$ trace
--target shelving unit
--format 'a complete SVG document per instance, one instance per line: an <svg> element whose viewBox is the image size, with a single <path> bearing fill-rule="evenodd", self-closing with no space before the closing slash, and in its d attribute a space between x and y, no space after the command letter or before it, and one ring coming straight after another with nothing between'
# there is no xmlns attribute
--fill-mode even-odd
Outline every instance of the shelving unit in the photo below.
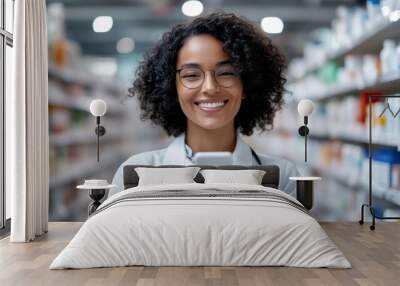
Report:
<svg viewBox="0 0 400 286"><path fill-rule="evenodd" d="M387 94L394 93L399 91L400 83L400 75L393 75L379 78L377 82L373 83L357 85L341 86L334 86L330 87L328 91L323 92L319 93L310 93L308 97L318 101L324 101L334 99L339 99L344 97L350 94L358 94L362 92L369 91L377 91Z"/></svg>
<svg viewBox="0 0 400 286"><path fill-rule="evenodd" d="M339 62L343 62L345 56L351 54L357 54L376 53L382 46L383 41L388 38L399 37L400 21L394 22L382 22L378 25L364 33L360 38L354 40L350 46L328 53L327 54L324 62L318 64L307 69L306 74L312 73L316 71L320 68L327 62L332 61ZM302 80L304 78L302 77L294 79L294 81Z"/></svg>
<svg viewBox="0 0 400 286"><path fill-rule="evenodd" d="M66 71L60 68L56 68L52 63L49 67L49 83L50 81L49 90L50 95L49 98L49 104L89 112L90 101L94 98L101 98L107 101L107 112L113 114L120 114L126 110L119 100L119 97L125 95L125 91L120 87L113 84L109 85L98 79L97 82L85 75L80 76L81 72L79 71L74 72L70 69L66 69ZM90 95L87 91L82 91L82 94L78 96L69 96L62 92L62 90L56 86L51 85L51 79L55 79L67 84L72 84L81 85L87 88L95 89ZM112 97L100 92L101 89L105 89L113 94L118 96ZM87 80L84 80L85 76Z"/></svg>
<svg viewBox="0 0 400 286"><path fill-rule="evenodd" d="M332 180L336 182L347 190L351 191L363 196L367 200L368 188L367 180L363 180L363 178L360 174L361 170L357 170L351 167L335 166L327 166L314 162L312 158L306 163L302 160L303 156L302 154L304 146L299 146L300 148L293 148L294 145L298 146L296 142L289 142L293 136L294 132L280 131L275 130L260 137L250 137L248 142L258 151L271 154L288 160L296 164L302 175L307 176L311 176L316 175L322 177L320 185L321 190L315 192L326 192L327 184ZM387 189L374 185L373 196L386 205L396 208L400 208L400 191L391 189ZM326 204L324 196L322 194L320 197L322 201L314 203L316 207L322 204ZM309 142L310 146L313 144L314 139L310 138ZM334 193L339 190L331 190ZM303 139L298 137L299 142ZM285 145L281 143L285 140ZM308 151L312 152L311 147ZM335 216L334 220L339 219ZM356 212L357 217L360 214ZM355 218L347 218L348 219L357 219ZM277 142L281 142L280 146Z"/></svg>
<svg viewBox="0 0 400 286"><path fill-rule="evenodd" d="M48 28L48 54L49 58L48 73L49 131L49 158L50 188L49 216L51 221L81 221L87 219L87 207L90 201L86 192L77 192L75 187L87 179L104 179L111 183L113 176L120 164L133 155L151 149L157 149L165 146L168 140L161 128L157 128L140 120L140 108L137 100L128 97L128 88L132 79L126 80L129 75L128 68L134 70L139 53L121 55L116 53L108 55L96 53L92 54L83 48L80 43L68 38L65 11L65 6L58 3L52 3L47 9ZM90 112L90 104L93 99L103 99L107 105L107 112L101 119L101 125L105 127L106 131L105 135L100 138L100 161L97 163L97 136L95 135L96 119Z"/></svg>
<svg viewBox="0 0 400 286"><path fill-rule="evenodd" d="M320 75L320 71L325 65L333 62L337 65L341 65L347 55L354 55L373 54L378 55L385 39L400 39L400 21L396 22L384 22L370 30L361 37L353 41L352 45L333 52L328 52L324 61L307 69L303 75L297 78L293 78L289 81L287 89L293 92L293 96L287 98L289 102L286 106L286 111L278 120L275 131L269 133L263 138L259 138L252 142L256 147L274 155L281 156L293 161L305 171L307 175L318 175L324 178L335 181L346 189L367 198L368 188L367 180L354 173L354 167L350 166L347 170L341 166L319 164L311 160L305 164L298 155L304 148L304 144L297 133L297 129L303 120L297 117L297 104L299 99L304 98L312 99L318 107L324 110L317 118L310 117L310 127L309 146L319 144L318 146L342 146L341 144L360 146L363 150L367 150L368 144L368 135L367 128L356 129L348 128L340 128L331 116L332 109L327 110L323 108L331 108L341 102L346 103L350 97L356 100L359 95L369 91L387 95L400 92L400 71L398 74L382 75L374 82L358 81L349 81L347 85L332 84L310 86L310 83ZM382 203L400 211L400 190L397 190L374 186L373 193L374 197L379 198ZM398 139L391 140L375 134L373 141L373 148L395 149L400 150ZM356 112L356 110L342 110L343 105L339 105L333 112ZM321 124L319 120L324 113L326 122ZM300 88L301 94L296 94L296 84ZM317 128L313 128L312 123L320 123ZM319 145L332 143L340 145ZM274 150L275 145L282 146ZM302 144L303 148L296 148ZM294 150L287 150L296 146ZM313 152L311 147L308 152ZM326 188L330 183L325 183Z"/></svg>
<svg viewBox="0 0 400 286"><path fill-rule="evenodd" d="M317 133L313 132L309 134L309 140L330 141L334 140L339 141L346 143L363 146L363 147L367 147L369 143L368 140L368 136L358 136L342 134L338 134L334 135L326 133ZM372 145L375 149L375 147L380 148L378 147L387 148L395 148L400 149L400 143L396 144L392 141L388 141L377 139L375 139ZM281 128L281 129L274 130L279 133L280 132L287 134L293 134L297 132L296 130L292 130Z"/></svg>
<svg viewBox="0 0 400 286"><path fill-rule="evenodd" d="M113 79L112 81L102 81L98 78L84 71L79 69L75 69L67 67L60 67L50 61L48 68L49 75L57 78L67 83L74 83L86 86L87 87L91 87L96 86L96 87L118 93L124 92L123 85L124 84L117 79Z"/></svg>
<svg viewBox="0 0 400 286"><path fill-rule="evenodd" d="M50 189L54 189L68 183L72 181L82 181L86 177L94 174L110 166L113 166L119 163L124 159L126 154L122 152L110 152L102 155L100 164L95 160L97 159L86 160L83 162L79 162L71 164L66 170L60 170L58 175L56 175L50 178Z"/></svg>
<svg viewBox="0 0 400 286"><path fill-rule="evenodd" d="M322 135L316 134L311 134L309 138L311 139L328 141L337 140L346 143L364 146L365 147L367 147L369 143L367 138L347 136L346 135L342 136L336 136L321 134ZM381 148L399 148L399 145L394 144L394 142L386 142L383 140L375 140L373 144L372 145L375 149L376 147Z"/></svg>
<svg viewBox="0 0 400 286"><path fill-rule="evenodd" d="M94 137L94 131L91 137L88 133L88 129L82 129L74 129L65 132L61 134L51 135L49 139L50 144L57 145L62 145L83 144L96 144L97 140L97 137ZM112 131L107 131L107 135L102 138L102 142L122 139L126 137L126 132L120 130L112 129Z"/></svg>
<svg viewBox="0 0 400 286"><path fill-rule="evenodd" d="M308 167L312 169L314 173L315 172L319 174L323 177L333 179L339 182L347 187L353 191L359 192L363 192L368 193L368 184L360 182L361 181L355 182L354 180L350 181L346 176L341 175L337 173L337 170L332 170L323 166L321 166L310 164ZM400 207L400 192L396 190L390 189L386 189L375 185L373 194L376 198L383 199L391 203ZM297 161L292 158L287 158L290 160L299 164L304 164L304 162Z"/></svg>
<svg viewBox="0 0 400 286"><path fill-rule="evenodd" d="M83 72L78 68L59 67L54 64L49 64L49 118L50 134L49 138L50 144L50 198L51 202L50 215L50 220L82 220L86 215L87 197L75 191L75 186L88 178L102 178L110 180L116 169L129 155L131 143L127 126L130 117L129 106L122 104L120 100L127 93L117 80L102 80ZM102 122L106 129L106 134L100 140L101 152L100 162L96 161L95 153L97 138L94 133L95 121L89 110L90 102L95 98L101 98L107 102L107 112Z"/></svg>
<svg viewBox="0 0 400 286"><path fill-rule="evenodd" d="M328 178L336 181L353 191L361 191L367 194L368 188L367 180L363 177L359 177L349 179L349 176L353 176L350 171L343 170L341 167L329 167L319 164L314 163L311 159L308 163L299 160L301 156L294 156L299 154L290 155L287 153L278 151L275 155L286 158L300 166L307 169L310 174L316 174L324 178ZM368 145L368 138L363 139L351 137L343 137L324 135L320 135L312 134L312 129L309 138L309 143L310 147L314 142L324 141L325 142L338 142L346 144L357 145L361 146L367 150ZM374 197L378 198L400 208L400 190L380 187L379 185L374 185L373 192ZM260 138L257 142L253 141L252 145L260 146L263 145L262 141L266 142L275 136L285 138L280 140L288 140L287 137L292 138L297 136L295 131L293 130L280 129L270 133L264 138ZM393 148L398 149L398 146L393 143L387 142L374 142L373 147L374 149L379 147L388 148ZM275 140L273 144L277 144ZM265 150L269 149L265 146Z"/></svg>

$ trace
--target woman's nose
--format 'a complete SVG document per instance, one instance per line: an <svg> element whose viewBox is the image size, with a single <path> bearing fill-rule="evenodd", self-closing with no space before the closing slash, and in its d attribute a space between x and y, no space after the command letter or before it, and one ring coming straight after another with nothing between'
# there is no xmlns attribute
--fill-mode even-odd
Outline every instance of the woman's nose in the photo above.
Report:
<svg viewBox="0 0 400 286"><path fill-rule="evenodd" d="M202 88L202 92L209 93L214 93L218 91L219 87L218 83L216 81L215 77L213 73L209 71L208 70L205 74L204 83L203 81Z"/></svg>

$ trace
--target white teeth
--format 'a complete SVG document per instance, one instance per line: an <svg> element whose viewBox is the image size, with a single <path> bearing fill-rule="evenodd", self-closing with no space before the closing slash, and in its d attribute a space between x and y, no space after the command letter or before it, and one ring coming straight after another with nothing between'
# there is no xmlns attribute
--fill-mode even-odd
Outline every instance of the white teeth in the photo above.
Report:
<svg viewBox="0 0 400 286"><path fill-rule="evenodd" d="M221 101L222 102L214 102L210 103L204 102L197 104L201 107L210 108L215 108L220 107L225 105L225 103Z"/></svg>

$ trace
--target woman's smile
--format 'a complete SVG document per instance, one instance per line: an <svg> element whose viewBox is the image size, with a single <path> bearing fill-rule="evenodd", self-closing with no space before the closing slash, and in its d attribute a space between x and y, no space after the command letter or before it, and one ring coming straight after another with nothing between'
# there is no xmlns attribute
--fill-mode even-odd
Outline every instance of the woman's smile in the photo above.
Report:
<svg viewBox="0 0 400 286"><path fill-rule="evenodd" d="M229 100L227 99L225 100L200 100L195 102L194 104L198 106L199 109L205 112L210 113L214 113L220 111L228 104Z"/></svg>

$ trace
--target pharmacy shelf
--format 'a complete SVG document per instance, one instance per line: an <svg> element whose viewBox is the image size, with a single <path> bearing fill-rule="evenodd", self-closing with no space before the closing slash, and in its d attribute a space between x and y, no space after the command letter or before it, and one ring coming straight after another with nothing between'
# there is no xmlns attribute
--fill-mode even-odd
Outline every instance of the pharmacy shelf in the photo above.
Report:
<svg viewBox="0 0 400 286"><path fill-rule="evenodd" d="M53 91L51 91L50 93L49 91L49 96L48 101L49 105L60 106L70 109L72 109L90 112L89 110L90 102L91 99L86 96L74 97L67 97L66 95L59 93L59 94Z"/></svg>
<svg viewBox="0 0 400 286"><path fill-rule="evenodd" d="M114 165L120 163L124 156L122 152L108 152L110 153L101 154L100 163L95 159L90 160L86 160L83 162L79 162L71 165L65 170L59 171L57 175L51 176L50 181L50 188L56 188L75 180L82 179L86 176L90 175L99 171L104 170L105 167Z"/></svg>
<svg viewBox="0 0 400 286"><path fill-rule="evenodd" d="M393 75L391 76L386 76L379 78L376 82L367 84L353 85L342 86L330 87L328 92L322 93L315 93L314 96L311 92L308 97L314 100L323 101L340 98L346 96L350 94L358 94L362 92L370 91L374 91L379 92L383 94L392 94L400 91L400 75Z"/></svg>
<svg viewBox="0 0 400 286"><path fill-rule="evenodd" d="M50 144L60 146L70 145L77 144L92 144L97 142L97 137L94 131L94 126L93 130L88 128L89 129L74 129L60 134L56 134L50 135L49 142L50 140ZM121 140L126 138L126 132L123 130L118 130L113 127L114 131L108 131L112 128L107 128L106 133L100 140L100 144L105 141L110 141Z"/></svg>
<svg viewBox="0 0 400 286"><path fill-rule="evenodd" d="M323 178L329 178L339 183L344 186L348 187L349 190L363 192L367 194L368 190L368 181L362 182L358 171L345 169L337 166L330 168L326 166L312 162L312 161L305 162L300 159L303 156L297 157L300 154L287 152L279 149L275 150L272 148L268 148L268 152L276 156L284 158L296 164L299 168L302 167L307 168L311 172L307 172L303 175L310 175L313 173ZM395 204L396 206L400 206L400 190L386 189L381 187L373 186L373 194L375 198L378 198L390 204ZM263 139L260 138L246 141L257 149L264 150L261 148L266 148L264 143L267 138ZM287 132L282 136L287 137ZM278 132L276 136L281 136ZM289 132L289 135L295 133Z"/></svg>
<svg viewBox="0 0 400 286"><path fill-rule="evenodd" d="M358 137L346 135L342 135L336 136L324 134L316 134L310 133L309 138L312 139L318 140L335 141L340 141L344 143L348 143L350 144L366 146L370 144L369 143L368 138L364 137ZM374 147L393 148L399 148L400 146L400 145L393 143L396 141L393 141L389 142L384 140L374 139L373 142L372 146Z"/></svg>
<svg viewBox="0 0 400 286"><path fill-rule="evenodd" d="M330 169L324 166L320 166L315 164L310 163L304 163L304 161L294 160L291 158L288 159L292 161L305 167L310 169L318 174L322 177L326 177L334 180L347 187L353 191L357 191L368 192L369 188L368 186L368 182L362 182L356 181L348 176L348 172L342 171L342 173L338 173L338 168ZM373 186L372 194L376 198L382 199L388 202L397 206L400 206L400 190L389 189L377 186Z"/></svg>
<svg viewBox="0 0 400 286"><path fill-rule="evenodd" d="M48 100L49 105L61 106L66 108L84 111L90 112L89 110L90 102L95 98L86 95L78 96L68 96L60 91L56 90L50 90ZM107 103L107 113L114 114L121 114L126 110L123 105L118 102L114 100L110 100L104 99Z"/></svg>
<svg viewBox="0 0 400 286"><path fill-rule="evenodd" d="M82 85L91 88L97 88L97 87L108 90L114 91L115 93L119 93L123 92L123 85L119 81L115 79L106 81L102 81L102 80L80 69L74 69L66 67L59 67L53 63L49 63L48 70L49 76L56 78L67 83L74 83Z"/></svg>
<svg viewBox="0 0 400 286"><path fill-rule="evenodd" d="M313 169L323 174L323 176L329 177L346 186L350 189L356 191L360 191L368 193L369 188L366 181L364 184L359 182L355 184L347 178L343 176L337 175L332 171L328 169L324 169L323 167L319 166L314 166ZM390 203L400 206L400 191L392 189L387 189L377 186L373 186L372 191L373 196L376 198L382 199Z"/></svg>
<svg viewBox="0 0 400 286"><path fill-rule="evenodd" d="M116 80L103 80L80 70L65 68L61 68L53 64L49 64L49 95L48 100L49 105L62 107L68 110L77 110L87 112L88 116L91 116L89 109L91 101L96 98L104 99L107 104L107 111L106 118L109 114L113 118L120 118L126 116L128 109L127 105L122 104L119 100L124 91L121 84ZM109 167L117 164L124 159L124 155L119 148L119 144L115 144L116 147L109 147L115 152L103 152L100 156L100 162L96 162L95 153L93 153L93 159L80 158L81 160L61 168L57 173L50 178L50 188L57 188L74 181L104 170ZM65 133L57 134L51 133L49 139L51 146L60 146L92 144L96 144L97 138L94 132L95 125L93 120L93 128L86 128L86 123L74 130L66 130ZM113 143L127 138L126 132L119 126L115 126L110 122L109 126L105 125L107 131L104 137L100 138L100 143L105 141ZM64 90L63 85L73 86L79 84L79 92L71 91L71 94ZM73 128L72 125L67 128Z"/></svg>
<svg viewBox="0 0 400 286"><path fill-rule="evenodd" d="M382 47L382 44L385 39L398 38L400 37L400 20L395 22L383 22L379 25L378 25L364 33L360 38L354 40L349 46L327 54L325 61L321 63L311 67L306 71L305 75L316 71L329 61L343 62L344 57L350 54L362 54L373 53L377 54ZM298 78L294 80L296 81L301 80L303 77Z"/></svg>
<svg viewBox="0 0 400 286"><path fill-rule="evenodd" d="M368 135L362 136L357 136L345 134L339 134L335 135L319 133L314 132L311 130L308 138L311 139L323 141L340 141L344 143L354 144L355 145L367 146L369 143ZM376 147L391 148L400 148L400 144L395 144L396 140L390 141L379 139L374 139L372 145L375 149ZM283 129L285 128L281 128L274 130L278 133L282 133L286 135L290 135L297 136L297 130Z"/></svg>

